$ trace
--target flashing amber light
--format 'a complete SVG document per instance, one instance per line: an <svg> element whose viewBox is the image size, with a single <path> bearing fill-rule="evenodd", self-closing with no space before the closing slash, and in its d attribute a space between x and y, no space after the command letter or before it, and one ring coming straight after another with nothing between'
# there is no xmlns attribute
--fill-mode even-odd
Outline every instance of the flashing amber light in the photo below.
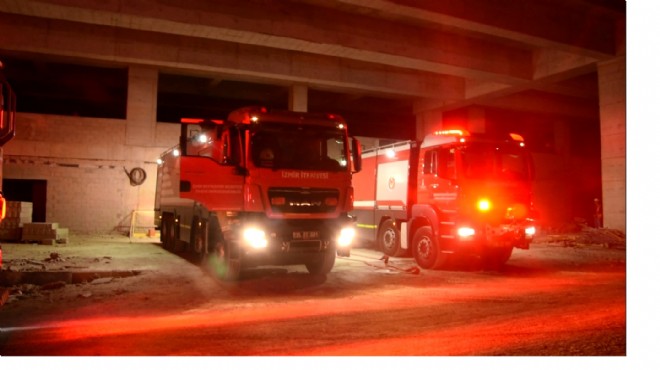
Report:
<svg viewBox="0 0 660 370"><path fill-rule="evenodd" d="M452 129L450 130L442 130L436 131L435 130L434 135L444 135L463 136L470 136L470 134L468 131L460 129Z"/></svg>
<svg viewBox="0 0 660 370"><path fill-rule="evenodd" d="M205 122L205 120L200 118L182 118L180 122L183 124L200 124L204 122ZM224 120L216 119L212 119L208 121L216 124L220 125L224 124Z"/></svg>
<svg viewBox="0 0 660 370"><path fill-rule="evenodd" d="M482 212L488 212L492 207L490 200L483 198L485 199L480 199L477 203L477 209Z"/></svg>
<svg viewBox="0 0 660 370"><path fill-rule="evenodd" d="M259 117L257 116L251 116L250 119L250 121L256 123L259 119Z"/></svg>
<svg viewBox="0 0 660 370"><path fill-rule="evenodd" d="M509 136L515 141L524 142L524 138L520 134L514 133L510 133Z"/></svg>
<svg viewBox="0 0 660 370"><path fill-rule="evenodd" d="M0 221L1 221L5 218L6 214L6 201L4 197L0 194Z"/></svg>

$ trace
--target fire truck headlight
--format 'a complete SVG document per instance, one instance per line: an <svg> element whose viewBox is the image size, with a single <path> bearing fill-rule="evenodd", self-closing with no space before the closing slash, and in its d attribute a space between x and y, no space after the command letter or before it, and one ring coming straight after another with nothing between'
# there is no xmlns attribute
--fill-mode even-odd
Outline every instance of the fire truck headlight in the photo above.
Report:
<svg viewBox="0 0 660 370"><path fill-rule="evenodd" d="M476 233L475 229L474 229L470 227L459 227L457 231L458 236L462 238L467 238L475 235Z"/></svg>
<svg viewBox="0 0 660 370"><path fill-rule="evenodd" d="M262 230L258 228L254 227L250 227L243 230L243 239L245 243L249 246L254 249L262 249L266 247L268 243L266 237L266 233Z"/></svg>
<svg viewBox="0 0 660 370"><path fill-rule="evenodd" d="M533 226L529 226L525 228L525 236L529 239L531 239L536 233L536 228Z"/></svg>
<svg viewBox="0 0 660 370"><path fill-rule="evenodd" d="M352 243L355 236L355 229L352 227L346 227L341 229L340 233L337 239L337 246L340 248L344 248L349 247Z"/></svg>
<svg viewBox="0 0 660 370"><path fill-rule="evenodd" d="M194 137L196 142L200 144L204 144L208 142L209 141L209 137L206 134L202 133Z"/></svg>

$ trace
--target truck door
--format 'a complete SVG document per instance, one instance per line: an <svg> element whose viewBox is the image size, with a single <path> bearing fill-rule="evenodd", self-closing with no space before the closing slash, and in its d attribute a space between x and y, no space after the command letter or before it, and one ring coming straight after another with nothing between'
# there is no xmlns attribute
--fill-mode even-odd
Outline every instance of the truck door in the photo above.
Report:
<svg viewBox="0 0 660 370"><path fill-rule="evenodd" d="M440 147L427 150L424 156L424 170L422 178L428 200L440 213L443 222L452 220L457 211L456 168L456 157L455 153L456 149L452 147Z"/></svg>
<svg viewBox="0 0 660 370"><path fill-rule="evenodd" d="M228 126L220 130L217 138L208 143L211 147L210 150L199 151L196 155L186 155L181 158L181 176L180 197L193 199L203 204L210 210L241 210L243 206L243 193L244 177L240 169L244 164L243 162L241 136L237 128L233 126Z"/></svg>

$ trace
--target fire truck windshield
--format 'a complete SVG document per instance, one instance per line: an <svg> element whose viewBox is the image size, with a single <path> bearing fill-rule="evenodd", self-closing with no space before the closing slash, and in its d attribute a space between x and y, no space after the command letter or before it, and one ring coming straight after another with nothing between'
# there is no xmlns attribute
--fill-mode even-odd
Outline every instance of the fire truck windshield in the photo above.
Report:
<svg viewBox="0 0 660 370"><path fill-rule="evenodd" d="M326 171L346 171L347 167L345 131L333 128L272 123L268 123L251 135L251 158L254 165L258 167L278 169L300 169Z"/></svg>
<svg viewBox="0 0 660 370"><path fill-rule="evenodd" d="M462 172L464 177L470 179L492 179L512 181L525 181L531 179L530 170L529 158L524 148L514 144L510 145L506 145L489 143L470 143L462 148L461 153Z"/></svg>

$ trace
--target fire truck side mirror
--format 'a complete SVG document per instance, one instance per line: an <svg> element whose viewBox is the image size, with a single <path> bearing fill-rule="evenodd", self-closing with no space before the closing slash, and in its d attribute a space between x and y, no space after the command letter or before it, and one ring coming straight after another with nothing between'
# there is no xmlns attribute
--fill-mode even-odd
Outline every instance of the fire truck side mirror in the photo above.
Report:
<svg viewBox="0 0 660 370"><path fill-rule="evenodd" d="M362 168L362 164L361 160L362 156L362 148L360 143L358 139L353 137L352 140L352 146L351 150L353 158L353 162L354 170L355 173L360 172Z"/></svg>

